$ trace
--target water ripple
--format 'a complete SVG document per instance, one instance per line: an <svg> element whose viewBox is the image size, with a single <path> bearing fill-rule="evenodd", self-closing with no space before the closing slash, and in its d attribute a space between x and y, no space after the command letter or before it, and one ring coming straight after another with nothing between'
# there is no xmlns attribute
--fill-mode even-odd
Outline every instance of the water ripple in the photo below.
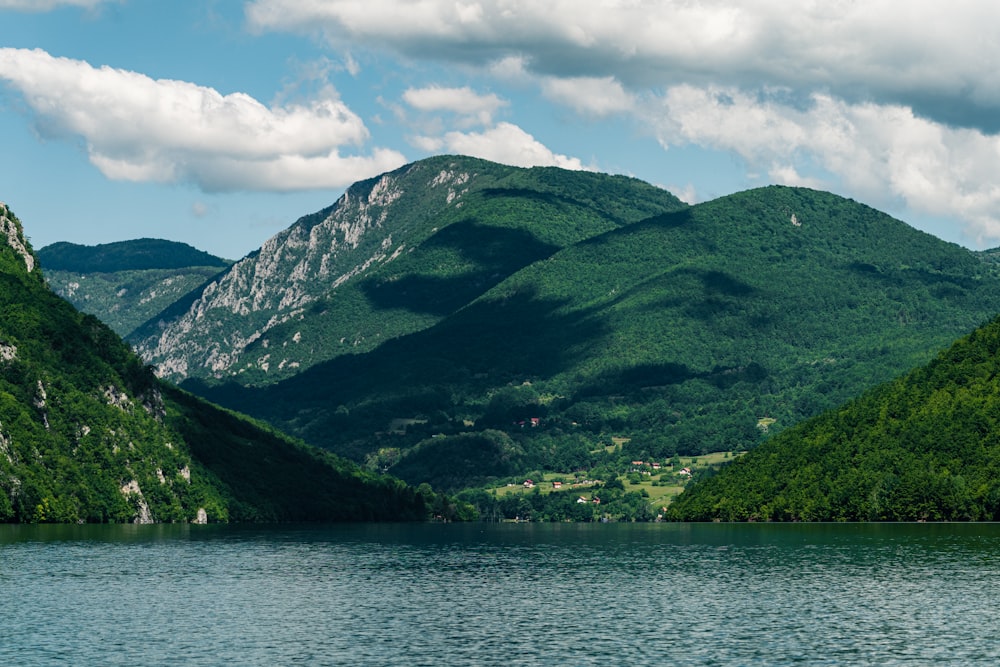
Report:
<svg viewBox="0 0 1000 667"><path fill-rule="evenodd" d="M1000 525L874 526L475 525L465 526L180 527L0 527L0 600L4 600L0 664L35 665L529 665L552 663L568 665L852 665L997 664L1000 652L992 639L1000 630L994 606L1000 592Z"/></svg>

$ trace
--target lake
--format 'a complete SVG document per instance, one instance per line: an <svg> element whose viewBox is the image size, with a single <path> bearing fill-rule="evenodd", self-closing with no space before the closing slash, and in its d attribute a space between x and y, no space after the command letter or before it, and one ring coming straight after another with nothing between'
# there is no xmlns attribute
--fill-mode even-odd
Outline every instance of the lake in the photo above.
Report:
<svg viewBox="0 0 1000 667"><path fill-rule="evenodd" d="M244 526L0 526L0 665L786 665L999 664L1000 660L1000 524L929 524L772 525L768 524L454 524L450 525Z"/></svg>

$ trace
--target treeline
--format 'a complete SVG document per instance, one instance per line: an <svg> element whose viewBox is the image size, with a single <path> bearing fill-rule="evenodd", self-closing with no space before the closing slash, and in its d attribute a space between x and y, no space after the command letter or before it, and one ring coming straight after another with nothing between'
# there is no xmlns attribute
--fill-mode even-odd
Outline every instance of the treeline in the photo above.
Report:
<svg viewBox="0 0 1000 667"><path fill-rule="evenodd" d="M869 392L858 399L788 430L722 470L718 475L696 481L670 507L671 518L683 520L768 521L881 521L1000 520L1000 318L956 342L929 364Z"/></svg>

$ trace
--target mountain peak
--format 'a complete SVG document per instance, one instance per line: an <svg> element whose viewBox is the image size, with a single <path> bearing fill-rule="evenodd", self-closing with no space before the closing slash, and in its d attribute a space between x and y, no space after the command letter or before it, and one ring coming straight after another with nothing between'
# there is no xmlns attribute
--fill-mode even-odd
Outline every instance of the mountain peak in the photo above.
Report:
<svg viewBox="0 0 1000 667"><path fill-rule="evenodd" d="M333 205L301 218L191 295L135 330L129 337L136 349L166 377L240 378L241 382L271 381L341 354L354 354L371 349L388 339L429 327L522 267L579 240L658 214L684 207L672 194L636 179L555 169L523 169L469 157L446 155L422 160L352 185ZM385 318L387 312L404 313L401 317Z"/></svg>
<svg viewBox="0 0 1000 667"><path fill-rule="evenodd" d="M28 273L32 272L37 264L36 259L24 235L21 223L5 203L0 202L0 234L6 240L6 244L23 260Z"/></svg>

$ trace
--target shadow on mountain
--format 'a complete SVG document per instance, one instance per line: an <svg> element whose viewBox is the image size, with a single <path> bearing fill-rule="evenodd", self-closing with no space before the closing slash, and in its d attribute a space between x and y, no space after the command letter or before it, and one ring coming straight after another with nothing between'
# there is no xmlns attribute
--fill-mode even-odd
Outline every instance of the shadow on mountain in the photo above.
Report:
<svg viewBox="0 0 1000 667"><path fill-rule="evenodd" d="M556 246L541 242L528 231L483 225L470 219L443 228L420 246L416 252L462 265L474 264L473 270L445 276L411 273L398 277L376 277L362 281L361 288L373 307L388 309L404 309L441 316L449 314L468 303L513 273L534 262L550 256L560 249ZM438 268L447 272L447 266Z"/></svg>
<svg viewBox="0 0 1000 667"><path fill-rule="evenodd" d="M182 386L224 406L253 414L314 444L355 458L363 451L351 451L349 442L385 429L391 419L453 411L456 405L493 387L551 377L578 363L578 350L608 334L611 328L603 318L584 311L564 312L565 301L538 298L531 289L496 300L475 303L428 330L391 340L369 354L345 355L313 367L288 380L262 388L245 388L232 383L212 387L190 380Z"/></svg>
<svg viewBox="0 0 1000 667"><path fill-rule="evenodd" d="M651 364L642 364L627 368L603 373L593 381L580 389L578 393L579 397L601 396L620 393L630 393L636 390L654 387L662 387L679 384L704 375L694 371L683 363L666 362Z"/></svg>
<svg viewBox="0 0 1000 667"><path fill-rule="evenodd" d="M705 292L713 296L732 297L743 297L751 295L756 291L754 287L725 272L713 270L691 270L702 282Z"/></svg>
<svg viewBox="0 0 1000 667"><path fill-rule="evenodd" d="M581 388L577 393L577 399L619 395L634 395L638 392L662 389L694 380L702 380L720 390L725 390L740 382L758 384L770 378L770 372L762 364L751 362L744 366L717 366L705 371L698 371L683 363L665 362L664 363L642 364L603 373Z"/></svg>
<svg viewBox="0 0 1000 667"><path fill-rule="evenodd" d="M623 300L637 298L649 293L661 292L665 295L655 302L657 307L677 311L688 317L708 323L723 314L744 314L747 309L747 301L761 297L761 290L729 273L717 270L690 268L686 267L657 276L636 286L633 290L623 295Z"/></svg>

